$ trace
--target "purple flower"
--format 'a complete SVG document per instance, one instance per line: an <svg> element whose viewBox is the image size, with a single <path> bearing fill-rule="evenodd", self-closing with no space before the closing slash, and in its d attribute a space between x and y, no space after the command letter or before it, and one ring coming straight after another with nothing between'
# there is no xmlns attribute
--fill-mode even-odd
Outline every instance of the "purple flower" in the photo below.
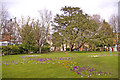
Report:
<svg viewBox="0 0 120 80"><path fill-rule="evenodd" d="M75 71L75 68L73 68L73 71Z"/></svg>
<svg viewBox="0 0 120 80"><path fill-rule="evenodd" d="M93 70L90 69L89 71L91 72Z"/></svg>
<svg viewBox="0 0 120 80"><path fill-rule="evenodd" d="M111 75L111 72L108 73Z"/></svg>
<svg viewBox="0 0 120 80"><path fill-rule="evenodd" d="M102 72L100 72L102 71L98 72L98 75L101 75Z"/></svg>
<svg viewBox="0 0 120 80"><path fill-rule="evenodd" d="M81 74L81 73L77 71L76 70L77 74Z"/></svg>
<svg viewBox="0 0 120 80"><path fill-rule="evenodd" d="M70 70L72 70L71 68Z"/></svg>
<svg viewBox="0 0 120 80"><path fill-rule="evenodd" d="M45 61L49 61L46 59L45 57Z"/></svg>
<svg viewBox="0 0 120 80"><path fill-rule="evenodd" d="M104 74L107 74L107 72L104 72Z"/></svg>
<svg viewBox="0 0 120 80"><path fill-rule="evenodd" d="M18 64L16 62L13 63Z"/></svg>
<svg viewBox="0 0 120 80"><path fill-rule="evenodd" d="M43 59L40 59L40 61L43 61Z"/></svg>
<svg viewBox="0 0 120 80"><path fill-rule="evenodd" d="M95 74L97 74L96 71Z"/></svg>
<svg viewBox="0 0 120 80"><path fill-rule="evenodd" d="M83 70L79 69L80 72Z"/></svg>
<svg viewBox="0 0 120 80"><path fill-rule="evenodd" d="M92 67L92 72L94 70Z"/></svg>
<svg viewBox="0 0 120 80"><path fill-rule="evenodd" d="M77 68L77 66L73 67L76 68Z"/></svg>

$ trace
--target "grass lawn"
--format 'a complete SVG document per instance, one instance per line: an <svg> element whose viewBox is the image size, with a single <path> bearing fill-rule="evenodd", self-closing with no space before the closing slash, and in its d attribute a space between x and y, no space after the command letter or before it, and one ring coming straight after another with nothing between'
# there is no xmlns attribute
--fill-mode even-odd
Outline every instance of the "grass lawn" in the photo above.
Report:
<svg viewBox="0 0 120 80"><path fill-rule="evenodd" d="M7 55L2 57L2 77L5 78L118 78L118 53L116 52L112 52L112 54L109 54L109 52L81 52L83 53L79 52L53 52L55 53L37 54L33 54L27 55L29 54L13 55Z"/></svg>

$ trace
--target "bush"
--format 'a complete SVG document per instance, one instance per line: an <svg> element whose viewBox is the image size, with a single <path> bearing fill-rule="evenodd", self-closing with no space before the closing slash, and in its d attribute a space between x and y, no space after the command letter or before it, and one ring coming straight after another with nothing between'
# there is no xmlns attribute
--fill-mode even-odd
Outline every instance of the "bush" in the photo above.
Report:
<svg viewBox="0 0 120 80"><path fill-rule="evenodd" d="M26 48L25 45L21 44L17 46L19 46L19 53L22 54L27 54L28 52L27 46Z"/></svg>
<svg viewBox="0 0 120 80"><path fill-rule="evenodd" d="M39 51L39 46L36 45L36 47L35 45L32 51L35 53L38 53Z"/></svg>
<svg viewBox="0 0 120 80"><path fill-rule="evenodd" d="M9 55L11 52L11 46L2 46L2 53L4 53L4 55Z"/></svg>
<svg viewBox="0 0 120 80"><path fill-rule="evenodd" d="M8 55L21 54L28 54L29 51L27 47L25 45L21 44L19 45L12 46L14 45L10 46L2 46L2 53L4 53L4 55ZM32 50L30 50L30 51L34 53L38 53L39 51L39 46L35 45L37 46L33 46ZM43 46L41 50L43 52L49 52L50 51L50 47L48 46Z"/></svg>
<svg viewBox="0 0 120 80"><path fill-rule="evenodd" d="M6 55L12 54L10 55L19 54L27 54L28 53L28 49L25 47L23 46L25 45L20 45L12 46L14 45L10 46L2 46L2 54L3 52L5 56Z"/></svg>
<svg viewBox="0 0 120 80"><path fill-rule="evenodd" d="M96 51L100 51L100 48L97 48Z"/></svg>
<svg viewBox="0 0 120 80"><path fill-rule="evenodd" d="M70 51L70 48L66 48L66 51Z"/></svg>
<svg viewBox="0 0 120 80"><path fill-rule="evenodd" d="M44 52L49 52L50 51L50 47L48 46L42 46L42 47L41 51Z"/></svg>
<svg viewBox="0 0 120 80"><path fill-rule="evenodd" d="M20 54L19 47L20 46L10 46L11 48L11 53L9 54Z"/></svg>

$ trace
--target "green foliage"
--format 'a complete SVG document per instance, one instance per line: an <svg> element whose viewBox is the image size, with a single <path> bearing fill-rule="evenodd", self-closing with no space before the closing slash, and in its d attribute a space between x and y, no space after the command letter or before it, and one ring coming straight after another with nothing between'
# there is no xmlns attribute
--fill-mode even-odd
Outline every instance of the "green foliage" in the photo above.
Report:
<svg viewBox="0 0 120 80"><path fill-rule="evenodd" d="M46 46L50 47L50 43L49 45L46 41L42 44L45 46Z"/></svg>
<svg viewBox="0 0 120 80"><path fill-rule="evenodd" d="M41 51L44 52L49 52L50 51L50 47L48 46L42 46L42 47Z"/></svg>
<svg viewBox="0 0 120 80"><path fill-rule="evenodd" d="M66 48L66 51L70 51L70 48Z"/></svg>
<svg viewBox="0 0 120 80"><path fill-rule="evenodd" d="M20 54L25 54L29 52L27 50L23 45L20 45L16 46L2 46L2 54L3 52L6 56L7 55Z"/></svg>
<svg viewBox="0 0 120 80"><path fill-rule="evenodd" d="M24 44L20 44L19 46L18 44L19 49L19 53L22 54L27 54L28 53L28 49Z"/></svg>
<svg viewBox="0 0 120 80"><path fill-rule="evenodd" d="M26 48L28 52L32 51L33 48L36 43L35 39L34 35L35 37L33 29L33 22L30 23L30 18L28 18L27 22L22 24L22 27L20 28L18 28L18 30L22 39L22 43L23 43L26 51Z"/></svg>
<svg viewBox="0 0 120 80"><path fill-rule="evenodd" d="M23 44L19 44L21 45L13 46L2 46L2 53L4 53L4 55L9 55L22 54L28 54L29 53L28 48ZM39 53L39 48L41 48L37 45L35 45L31 50L31 52L35 53ZM49 52L50 50L50 46L42 46L42 50L40 51L45 52Z"/></svg>
<svg viewBox="0 0 120 80"><path fill-rule="evenodd" d="M58 32L54 32L56 33L52 34L52 38L53 46L58 47L60 47L63 42L63 38Z"/></svg>
<svg viewBox="0 0 120 80"><path fill-rule="evenodd" d="M34 53L38 53L39 51L39 46L37 45L36 44L32 50Z"/></svg>
<svg viewBox="0 0 120 80"><path fill-rule="evenodd" d="M20 46L10 46L11 48L11 54L20 54L19 47Z"/></svg>
<svg viewBox="0 0 120 80"><path fill-rule="evenodd" d="M102 26L99 30L96 36L96 38L99 42L99 43L103 45L103 47L106 46L112 46L113 44L113 33L112 29L108 23L104 20L103 19Z"/></svg>
<svg viewBox="0 0 120 80"><path fill-rule="evenodd" d="M64 13L60 15L58 13L54 19L54 27L53 29L60 34L61 34L61 37L62 35L64 41L62 42L67 43L70 45L70 48L71 46L70 50L72 49L75 43L81 43L82 46L85 42L88 42L92 37L93 39L94 34L98 31L95 30L98 29L98 25L94 20L90 19L90 18L86 13L82 13L84 12L78 7L66 7L66 6L60 10Z"/></svg>
<svg viewBox="0 0 120 80"><path fill-rule="evenodd" d="M6 55L10 54L11 49L10 46L2 46L2 53L4 53Z"/></svg>

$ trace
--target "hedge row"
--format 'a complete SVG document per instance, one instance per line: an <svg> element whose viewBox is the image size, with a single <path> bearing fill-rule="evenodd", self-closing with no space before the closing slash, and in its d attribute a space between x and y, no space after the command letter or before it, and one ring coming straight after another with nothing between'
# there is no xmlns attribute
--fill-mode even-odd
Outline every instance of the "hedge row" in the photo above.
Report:
<svg viewBox="0 0 120 80"><path fill-rule="evenodd" d="M2 52L4 55L8 55L19 54L28 54L29 52L28 48L23 45L19 45L13 46L14 45L10 46L2 46ZM39 46L35 46L31 49L33 50L30 50L30 52L35 53L39 53ZM41 52L49 52L50 48L51 47L43 46L41 50L43 51Z"/></svg>

